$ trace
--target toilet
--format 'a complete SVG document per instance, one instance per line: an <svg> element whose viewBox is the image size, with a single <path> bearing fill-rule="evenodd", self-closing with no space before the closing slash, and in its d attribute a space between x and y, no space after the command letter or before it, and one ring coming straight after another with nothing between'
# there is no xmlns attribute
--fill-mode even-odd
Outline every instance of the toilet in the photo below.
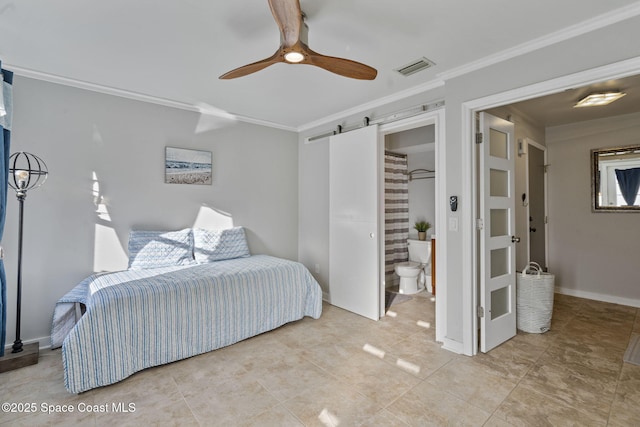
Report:
<svg viewBox="0 0 640 427"><path fill-rule="evenodd" d="M399 294L414 294L424 289L425 284L430 288L431 277L426 272L430 272L431 254L431 244L430 240L424 241L409 239L407 240L409 256L409 261L396 264L395 269L396 274L400 277Z"/></svg>

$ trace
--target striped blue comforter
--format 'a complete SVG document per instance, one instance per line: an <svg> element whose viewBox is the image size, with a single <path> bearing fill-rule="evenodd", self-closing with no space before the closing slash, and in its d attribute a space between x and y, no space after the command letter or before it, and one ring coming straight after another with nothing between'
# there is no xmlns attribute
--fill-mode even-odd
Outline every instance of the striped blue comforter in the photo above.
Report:
<svg viewBox="0 0 640 427"><path fill-rule="evenodd" d="M307 316L319 318L322 308L321 288L303 264L263 255L248 257L191 266L124 271L90 276L59 301L54 314L53 328L57 336L66 335L62 344L62 352L66 387L72 394L117 382L143 369L179 360L229 345ZM86 305L86 312L67 334L62 325L67 324L75 300Z"/></svg>

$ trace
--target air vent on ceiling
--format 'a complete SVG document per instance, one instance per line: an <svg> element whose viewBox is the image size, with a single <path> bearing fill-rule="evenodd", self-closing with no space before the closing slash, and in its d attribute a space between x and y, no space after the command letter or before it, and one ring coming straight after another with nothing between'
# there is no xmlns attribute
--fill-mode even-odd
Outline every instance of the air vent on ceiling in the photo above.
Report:
<svg viewBox="0 0 640 427"><path fill-rule="evenodd" d="M408 76L431 67L435 65L434 62L424 57L421 58L394 70L405 76Z"/></svg>

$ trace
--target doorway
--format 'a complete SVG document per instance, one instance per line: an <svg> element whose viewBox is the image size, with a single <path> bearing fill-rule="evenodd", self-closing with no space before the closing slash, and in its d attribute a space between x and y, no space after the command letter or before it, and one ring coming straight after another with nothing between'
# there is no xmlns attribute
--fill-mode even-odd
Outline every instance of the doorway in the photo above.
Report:
<svg viewBox="0 0 640 427"><path fill-rule="evenodd" d="M435 217L435 125L430 125L385 135L384 139L385 163L384 201L385 205L385 243L383 249L385 253L385 286L388 292L411 294L423 289L432 294L430 251L433 236L437 227ZM400 287L400 277L396 271L399 264L409 261L416 261L416 250L409 254L409 249L420 248L420 257L425 259L420 261L427 265L419 271L412 268L409 272L418 274L415 280L407 279L402 282L404 286ZM422 221L429 224L422 239L414 225ZM419 243L420 238L426 243Z"/></svg>
<svg viewBox="0 0 640 427"><path fill-rule="evenodd" d="M394 133L431 125L435 126L435 136L436 168L445 166L442 151L437 146L444 141L444 109L440 108L404 119L380 125L375 124L329 137L330 177L329 193L330 303L376 321L385 314L384 247L384 152L381 142L385 136ZM445 307L446 289L446 279L438 281L443 289L436 303L436 320L444 314L442 309L438 314L438 307ZM440 321L442 330L436 325L436 337L445 334L444 322ZM442 191L440 186L444 184L436 178L436 199ZM357 256L356 269L344 260ZM436 221L444 214L440 208L436 214ZM437 260L439 264L447 260L444 255ZM442 238L440 247L446 246L446 239Z"/></svg>
<svg viewBox="0 0 640 427"><path fill-rule="evenodd" d="M446 165L442 146L445 142L444 115L444 107L439 109L421 114L420 115L379 126L379 140L383 141L387 136L426 127L433 127L433 150L435 162L434 190L435 194L434 198L435 202L434 217L435 230L431 230L437 242L437 255L435 259L435 271L437 275L436 320L436 341L441 342L446 335L446 300L447 296L446 281L446 275L438 272L445 272L446 260L446 234L442 225L446 222L446 203L442 202L445 193L445 183L443 179ZM385 286L384 219L384 173L380 177L381 182L380 189L379 217L381 221L378 244L381 249L380 254L379 283L382 295L384 295ZM384 301L381 301L380 314L384 317ZM382 152L380 159L380 166L383 171L384 156ZM409 223L410 229L413 223Z"/></svg>
<svg viewBox="0 0 640 427"><path fill-rule="evenodd" d="M535 262L541 266L544 271L548 271L548 263L547 238L548 234L547 225L548 221L547 210L547 170L546 147L528 138L522 142L527 145L526 153L527 159L527 171L526 175L528 192L525 195L523 203L527 209L527 214L526 223L528 230L527 262Z"/></svg>
<svg viewBox="0 0 640 427"><path fill-rule="evenodd" d="M463 135L468 135L470 140L475 138L475 116L478 112L529 100L545 95L559 93L571 88L585 86L602 81L623 78L637 73L637 61L625 61L618 63L562 77L470 101L462 104L463 114ZM462 302L465 321L463 325L463 352L468 355L474 355L478 353L479 331L478 303L480 293L477 279L479 275L479 264L480 254L484 249L480 248L476 236L471 236L468 241L467 250L473 265L467 274L476 281L463 288ZM472 142L465 154L464 166L472 170L469 181L464 184L463 195L477 201L477 186L474 146ZM472 218L479 218L477 206L472 206L471 212ZM546 232L543 245L548 245ZM544 265L548 264L545 258Z"/></svg>

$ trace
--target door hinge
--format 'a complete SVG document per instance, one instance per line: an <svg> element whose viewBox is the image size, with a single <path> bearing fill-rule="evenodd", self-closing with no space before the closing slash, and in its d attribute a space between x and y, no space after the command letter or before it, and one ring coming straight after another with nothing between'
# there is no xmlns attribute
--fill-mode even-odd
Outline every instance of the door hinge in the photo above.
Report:
<svg viewBox="0 0 640 427"><path fill-rule="evenodd" d="M483 143L483 133L479 132L477 133L476 134L476 144L480 144Z"/></svg>
<svg viewBox="0 0 640 427"><path fill-rule="evenodd" d="M478 230L482 230L484 228L483 219L479 218L477 219L476 220L476 229Z"/></svg>
<svg viewBox="0 0 640 427"><path fill-rule="evenodd" d="M548 173L549 167L551 165L547 164L543 166L544 172L544 173Z"/></svg>
<svg viewBox="0 0 640 427"><path fill-rule="evenodd" d="M548 216L545 216L544 219L544 224L548 224Z"/></svg>
<svg viewBox="0 0 640 427"><path fill-rule="evenodd" d="M479 318L483 318L484 316L484 308L482 307L478 307L477 309L477 313Z"/></svg>

